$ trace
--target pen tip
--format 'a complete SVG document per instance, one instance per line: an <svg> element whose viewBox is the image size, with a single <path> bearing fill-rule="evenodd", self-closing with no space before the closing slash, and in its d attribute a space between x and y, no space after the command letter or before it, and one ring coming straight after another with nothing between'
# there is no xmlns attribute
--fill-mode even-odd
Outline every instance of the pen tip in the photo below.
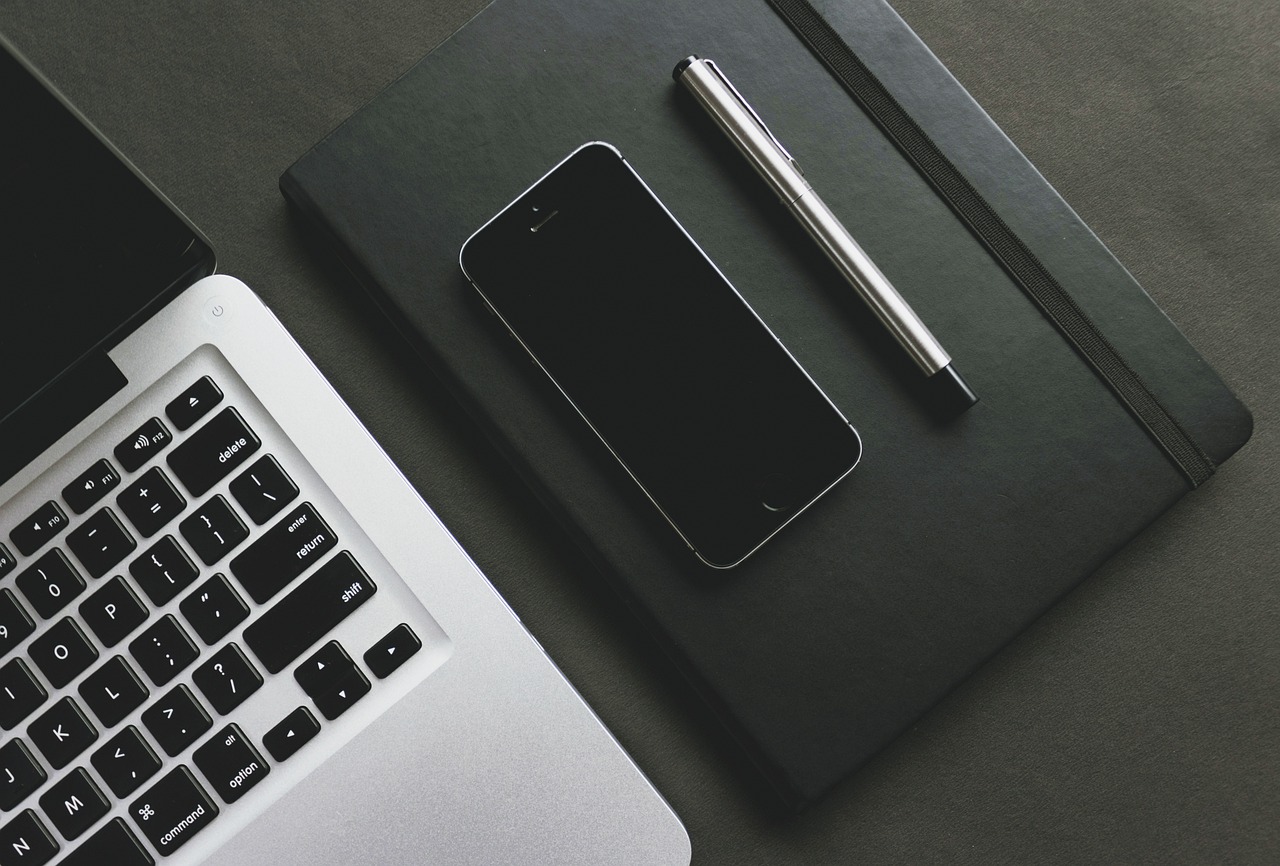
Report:
<svg viewBox="0 0 1280 866"><path fill-rule="evenodd" d="M936 411L943 417L952 417L962 414L978 402L979 398L953 365L949 364L926 380L929 388L929 398Z"/></svg>
<svg viewBox="0 0 1280 866"><path fill-rule="evenodd" d="M690 55L677 63L672 73L673 79L678 81L682 73L694 62L699 58L695 55Z"/></svg>

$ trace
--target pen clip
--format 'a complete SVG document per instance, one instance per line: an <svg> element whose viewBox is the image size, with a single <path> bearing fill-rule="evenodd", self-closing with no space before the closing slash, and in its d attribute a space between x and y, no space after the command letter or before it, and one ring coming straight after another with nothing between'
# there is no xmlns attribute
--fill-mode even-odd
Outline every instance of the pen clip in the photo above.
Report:
<svg viewBox="0 0 1280 866"><path fill-rule="evenodd" d="M750 115L764 133L792 166L803 176L803 171L795 159L775 135L751 105L721 71L715 62L704 57L701 61L735 98L742 109Z"/></svg>

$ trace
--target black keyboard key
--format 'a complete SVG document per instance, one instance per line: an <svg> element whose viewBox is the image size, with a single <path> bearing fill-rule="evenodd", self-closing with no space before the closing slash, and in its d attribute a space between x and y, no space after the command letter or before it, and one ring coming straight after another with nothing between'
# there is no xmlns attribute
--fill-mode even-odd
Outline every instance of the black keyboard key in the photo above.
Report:
<svg viewBox="0 0 1280 866"><path fill-rule="evenodd" d="M115 656L81 683L78 690L82 698L105 729L113 727L144 702L150 692L122 656Z"/></svg>
<svg viewBox="0 0 1280 866"><path fill-rule="evenodd" d="M154 866L154 860L137 839L122 818L114 818L78 846L58 866Z"/></svg>
<svg viewBox="0 0 1280 866"><path fill-rule="evenodd" d="M256 602L263 603L267 601L336 546L338 538L309 503L304 503L290 512L231 562L231 571Z"/></svg>
<svg viewBox="0 0 1280 866"><path fill-rule="evenodd" d="M57 783L39 798L40 806L65 839L70 841L79 837L110 810L109 802L84 769L78 768Z"/></svg>
<svg viewBox="0 0 1280 866"><path fill-rule="evenodd" d="M46 701L48 695L31 672L23 658L15 658L0 668L0 726L7 730L12 730Z"/></svg>
<svg viewBox="0 0 1280 866"><path fill-rule="evenodd" d="M166 406L165 414L179 431L184 431L192 426L223 400L223 393L209 376L204 376Z"/></svg>
<svg viewBox="0 0 1280 866"><path fill-rule="evenodd" d="M179 765L129 806L129 815L161 856L169 856L216 818L220 809L194 778L187 767Z"/></svg>
<svg viewBox="0 0 1280 866"><path fill-rule="evenodd" d="M41 866L53 858L60 848L57 842L40 821L33 809L26 809L0 830L0 866Z"/></svg>
<svg viewBox="0 0 1280 866"><path fill-rule="evenodd" d="M304 661L294 672L295 679L305 692L312 697L327 691L355 668L354 663L343 647L336 641L330 641Z"/></svg>
<svg viewBox="0 0 1280 866"><path fill-rule="evenodd" d="M15 581L18 587L39 614L46 619L55 615L85 589L86 583L59 548L47 552L31 566L19 574Z"/></svg>
<svg viewBox="0 0 1280 866"><path fill-rule="evenodd" d="M91 756L91 763L115 796L121 798L129 795L159 771L163 763L135 726L130 725L121 731Z"/></svg>
<svg viewBox="0 0 1280 866"><path fill-rule="evenodd" d="M82 525L68 535L67 545L92 577L97 578L105 574L136 548L136 542L123 526L110 508L104 508L85 521Z"/></svg>
<svg viewBox="0 0 1280 866"><path fill-rule="evenodd" d="M215 644L248 616L249 608L222 574L217 574L205 582L194 592L181 602L180 609L183 615L207 645Z"/></svg>
<svg viewBox="0 0 1280 866"><path fill-rule="evenodd" d="M277 673L288 665L353 612L377 591L376 586L351 555L343 550L244 630L244 640L270 673Z"/></svg>
<svg viewBox="0 0 1280 866"><path fill-rule="evenodd" d="M293 755L319 732L320 725L307 707L302 706L293 711L264 735L263 745L277 762L284 761Z"/></svg>
<svg viewBox="0 0 1280 866"><path fill-rule="evenodd" d="M121 476L106 459L99 461L63 489L62 496L74 513L78 515L84 513L97 503L108 493L120 484Z"/></svg>
<svg viewBox="0 0 1280 866"><path fill-rule="evenodd" d="M263 683L263 678L245 656L238 645L231 643L215 654L193 672L193 680L206 699L218 713L225 715L237 707L250 695L259 689Z"/></svg>
<svg viewBox="0 0 1280 866"><path fill-rule="evenodd" d="M80 615L104 646L113 647L144 622L149 615L149 611L122 577L116 576L106 583L78 608Z"/></svg>
<svg viewBox="0 0 1280 866"><path fill-rule="evenodd" d="M185 509L186 501L159 467L152 467L117 497L117 504L143 537L148 538L154 535L170 521Z"/></svg>
<svg viewBox="0 0 1280 866"><path fill-rule="evenodd" d="M38 550L51 539L63 531L68 525L66 515L55 502L49 501L43 505L11 532L10 537L12 541L22 555L29 556Z"/></svg>
<svg viewBox="0 0 1280 866"><path fill-rule="evenodd" d="M248 529L227 503L223 496L218 495L206 503L179 525L180 532L205 565L211 565L222 558L247 538L249 534Z"/></svg>
<svg viewBox="0 0 1280 866"><path fill-rule="evenodd" d="M51 627L31 644L28 651L30 656L54 688L65 686L92 664L98 656L98 652L81 629L77 622L67 616Z"/></svg>
<svg viewBox="0 0 1280 866"><path fill-rule="evenodd" d="M234 408L228 407L193 434L167 458L168 465L193 496L201 496L245 461L260 448L261 442Z"/></svg>
<svg viewBox="0 0 1280 866"><path fill-rule="evenodd" d="M352 668L345 676L326 691L312 695L317 707L327 720L335 719L344 713L371 690L370 681L358 668Z"/></svg>
<svg viewBox="0 0 1280 866"><path fill-rule="evenodd" d="M235 802L269 773L270 767L236 725L232 724L225 727L206 743L193 752L193 761L221 798L228 804Z"/></svg>
<svg viewBox="0 0 1280 866"><path fill-rule="evenodd" d="M401 623L366 652L363 657L366 664L376 677L384 679L401 666L403 662L416 653L422 646L421 641L406 623Z"/></svg>
<svg viewBox="0 0 1280 866"><path fill-rule="evenodd" d="M162 606L191 584L199 575L199 570L171 535L167 535L132 563L129 568L130 573L154 605Z"/></svg>
<svg viewBox="0 0 1280 866"><path fill-rule="evenodd" d="M10 811L41 786L47 779L45 772L21 739L12 739L0 748L0 809Z"/></svg>
<svg viewBox="0 0 1280 866"><path fill-rule="evenodd" d="M266 455L259 459L244 473L230 484L229 489L231 494L254 522L258 525L263 525L298 496L299 490L272 455Z"/></svg>
<svg viewBox="0 0 1280 866"><path fill-rule="evenodd" d="M160 747L171 757L180 753L211 727L211 718L185 684L181 684L163 696L143 713L141 719Z"/></svg>
<svg viewBox="0 0 1280 866"><path fill-rule="evenodd" d="M0 577L3 577L16 568L16 559L8 549L0 542Z"/></svg>
<svg viewBox="0 0 1280 866"><path fill-rule="evenodd" d="M0 589L0 656L6 654L34 632L34 622L8 587Z"/></svg>
<svg viewBox="0 0 1280 866"><path fill-rule="evenodd" d="M164 686L198 657L199 651L172 614L162 617L128 645L131 653L156 686Z"/></svg>
<svg viewBox="0 0 1280 866"><path fill-rule="evenodd" d="M117 446L113 452L116 459L126 471L133 472L142 466L172 442L172 435L160 419L153 417Z"/></svg>
<svg viewBox="0 0 1280 866"><path fill-rule="evenodd" d="M60 769L68 764L98 738L98 733L72 698L64 696L27 728L28 737L54 769Z"/></svg>

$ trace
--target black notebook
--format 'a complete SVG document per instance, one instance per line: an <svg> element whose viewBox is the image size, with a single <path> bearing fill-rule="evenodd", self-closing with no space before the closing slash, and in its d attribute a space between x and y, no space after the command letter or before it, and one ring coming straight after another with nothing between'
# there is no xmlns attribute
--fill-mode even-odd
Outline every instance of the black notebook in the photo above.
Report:
<svg viewBox="0 0 1280 866"><path fill-rule="evenodd" d="M633 609L787 803L802 806L870 757L1239 448L1251 433L1250 415L1115 259L885 2L869 0L819 4L774 1L498 0L297 162L281 179L286 198L340 251L348 266ZM469 235L577 146L591 139L614 143L861 434L865 457L851 475L740 567L715 572L695 559L551 386L498 328L458 269L458 250ZM957 419L939 419L921 402L916 372L772 194L670 76L674 63L691 54L715 59L785 143L817 190L946 347L982 401Z"/></svg>

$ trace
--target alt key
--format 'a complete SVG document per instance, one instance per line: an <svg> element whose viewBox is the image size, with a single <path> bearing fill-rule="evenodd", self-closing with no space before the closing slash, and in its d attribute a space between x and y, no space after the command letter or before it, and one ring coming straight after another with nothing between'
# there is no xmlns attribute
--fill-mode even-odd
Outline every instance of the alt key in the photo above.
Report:
<svg viewBox="0 0 1280 866"><path fill-rule="evenodd" d="M269 767L237 725L232 724L225 727L205 744L194 751L193 760L202 773L226 803L235 802L269 773Z"/></svg>

